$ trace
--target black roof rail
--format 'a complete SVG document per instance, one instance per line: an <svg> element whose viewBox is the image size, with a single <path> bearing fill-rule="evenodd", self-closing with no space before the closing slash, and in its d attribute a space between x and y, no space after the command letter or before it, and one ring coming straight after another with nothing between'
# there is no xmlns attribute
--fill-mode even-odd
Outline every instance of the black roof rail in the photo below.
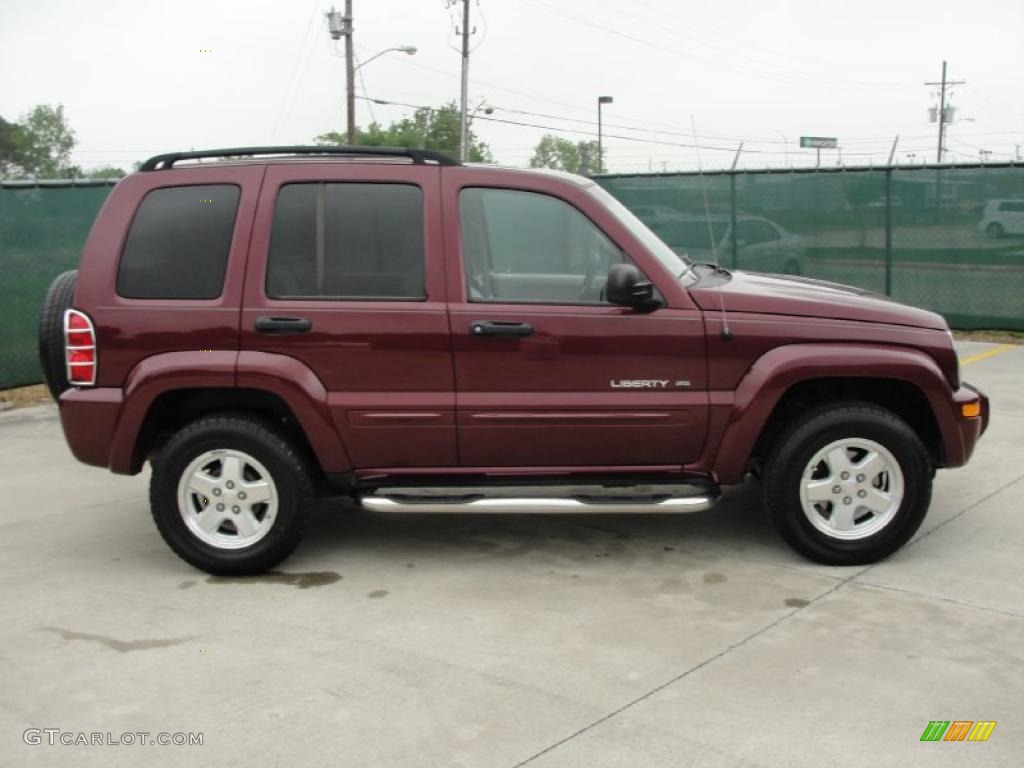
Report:
<svg viewBox="0 0 1024 768"><path fill-rule="evenodd" d="M432 150L412 148L355 146L308 146L279 146L245 147L210 150L187 151L164 154L149 158L139 167L139 171L168 170L179 160L207 158L252 157L263 155L294 155L392 157L403 157L411 159L415 164L424 164L430 162L445 166L460 165L458 161L445 154Z"/></svg>

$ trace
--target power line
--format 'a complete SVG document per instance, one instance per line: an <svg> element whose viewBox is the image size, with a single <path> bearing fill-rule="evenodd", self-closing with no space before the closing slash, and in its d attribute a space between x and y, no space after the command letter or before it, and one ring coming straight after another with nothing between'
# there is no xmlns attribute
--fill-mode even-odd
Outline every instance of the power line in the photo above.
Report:
<svg viewBox="0 0 1024 768"><path fill-rule="evenodd" d="M685 53L675 48L653 42L565 11L560 8L550 6L542 0L520 0L535 7L627 40L654 49L685 59L702 61L724 69L730 69L752 77L786 83L793 83L823 87L835 88L837 79L825 80L766 74L763 67L757 68L741 66L693 53ZM837 81L848 88L863 88L874 89L907 87L903 85L891 83L852 81Z"/></svg>
<svg viewBox="0 0 1024 768"><path fill-rule="evenodd" d="M564 126L480 115L473 119L504 124L536 128L557 133L588 136L597 136L596 131ZM690 148L696 148L691 142L676 142L633 136L605 133L606 138L648 145ZM564 117L548 114L495 106L494 109L515 114L522 114L560 120L595 125L593 121ZM374 103L408 108L433 110L432 107L394 100L370 99ZM845 150L844 154L853 157L870 157L886 153L880 145L877 149ZM767 155L784 154L784 150L745 148L744 153ZM736 147L706 145L709 150L734 152ZM762 141L755 139L742 139L754 144L768 144L777 145L781 143L777 140ZM814 152L803 152L794 149L789 152L798 156L812 156ZM906 151L924 151L924 148L907 148ZM920 135L906 137L910 139L927 137ZM631 128L625 130L637 130ZM708 137L697 135L702 138Z"/></svg>
<svg viewBox="0 0 1024 768"><path fill-rule="evenodd" d="M574 112L592 114L591 108L539 96L535 93L528 93L479 79L469 78L472 84L489 88L530 100L555 105ZM700 139L706 138L721 141L744 141L762 144L789 144L781 139L756 136L735 136L722 133L715 134L699 134ZM553 119L596 125L596 121L583 118L574 118L495 106L503 111ZM640 127L618 123L608 127L637 132L660 133L667 136L687 136L679 130L660 130L649 127ZM876 143L887 145L891 142L892 134L887 134L874 137L855 137L843 140L843 145ZM396 61L400 64L433 72L451 78L459 77L456 73L414 61L402 59ZM676 126L658 121L644 120L645 126L660 126L671 129ZM1019 132L1011 131L989 132L993 135L1017 136ZM907 140L927 138L928 134L904 135ZM422 91L402 91L395 89L385 89L395 93L422 94Z"/></svg>

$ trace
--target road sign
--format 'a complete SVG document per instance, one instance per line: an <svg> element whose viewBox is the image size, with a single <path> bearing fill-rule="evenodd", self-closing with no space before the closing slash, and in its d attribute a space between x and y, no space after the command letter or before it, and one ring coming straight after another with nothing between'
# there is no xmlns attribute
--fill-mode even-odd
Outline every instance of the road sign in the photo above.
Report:
<svg viewBox="0 0 1024 768"><path fill-rule="evenodd" d="M802 136L800 139L800 148L826 148L833 149L837 148L837 138L831 137L824 137Z"/></svg>

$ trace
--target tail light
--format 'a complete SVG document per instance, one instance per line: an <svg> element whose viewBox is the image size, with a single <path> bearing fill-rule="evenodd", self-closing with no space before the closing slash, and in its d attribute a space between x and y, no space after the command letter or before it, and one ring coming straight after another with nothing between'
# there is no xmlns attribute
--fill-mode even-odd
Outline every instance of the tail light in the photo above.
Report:
<svg viewBox="0 0 1024 768"><path fill-rule="evenodd" d="M72 386L94 386L96 379L97 355L95 331L91 319L85 314L73 309L67 309L64 316L65 355L68 381Z"/></svg>

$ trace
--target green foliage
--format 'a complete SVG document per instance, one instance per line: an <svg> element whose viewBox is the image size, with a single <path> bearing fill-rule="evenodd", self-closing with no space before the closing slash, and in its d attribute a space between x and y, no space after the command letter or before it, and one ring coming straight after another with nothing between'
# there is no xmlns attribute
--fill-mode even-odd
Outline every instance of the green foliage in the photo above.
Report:
<svg viewBox="0 0 1024 768"><path fill-rule="evenodd" d="M100 166L84 174L84 178L91 179L100 179L121 178L127 175L125 171L119 167L109 166Z"/></svg>
<svg viewBox="0 0 1024 768"><path fill-rule="evenodd" d="M457 158L459 153L460 112L454 101L437 108L422 108L415 110L412 117L393 122L386 128L377 122L371 123L366 129L356 128L356 144L362 146L386 146L435 150ZM494 162L488 145L480 141L470 129L469 134L469 159L474 162ZM330 144L345 145L347 141L344 133L330 132L315 137L317 144Z"/></svg>
<svg viewBox="0 0 1024 768"><path fill-rule="evenodd" d="M55 107L48 105L38 105L27 115L23 117L14 132L14 150L12 163L16 175L50 178L58 178L71 175L76 169L70 165L70 154L76 142L76 138L65 117L63 106L59 104Z"/></svg>
<svg viewBox="0 0 1024 768"><path fill-rule="evenodd" d="M537 145L530 161L530 168L548 168L586 175L591 175L603 172L598 157L598 145L596 141L581 141L575 142L546 133Z"/></svg>
<svg viewBox="0 0 1024 768"><path fill-rule="evenodd" d="M10 123L0 118L0 175L21 178L25 177L62 178L80 175L80 169L70 164L70 154L76 142L74 131L70 127L64 114L63 106L38 105L18 123Z"/></svg>
<svg viewBox="0 0 1024 768"><path fill-rule="evenodd" d="M16 153L16 132L18 128L17 124L9 123L0 116L0 177L8 175L10 173L15 161Z"/></svg>

